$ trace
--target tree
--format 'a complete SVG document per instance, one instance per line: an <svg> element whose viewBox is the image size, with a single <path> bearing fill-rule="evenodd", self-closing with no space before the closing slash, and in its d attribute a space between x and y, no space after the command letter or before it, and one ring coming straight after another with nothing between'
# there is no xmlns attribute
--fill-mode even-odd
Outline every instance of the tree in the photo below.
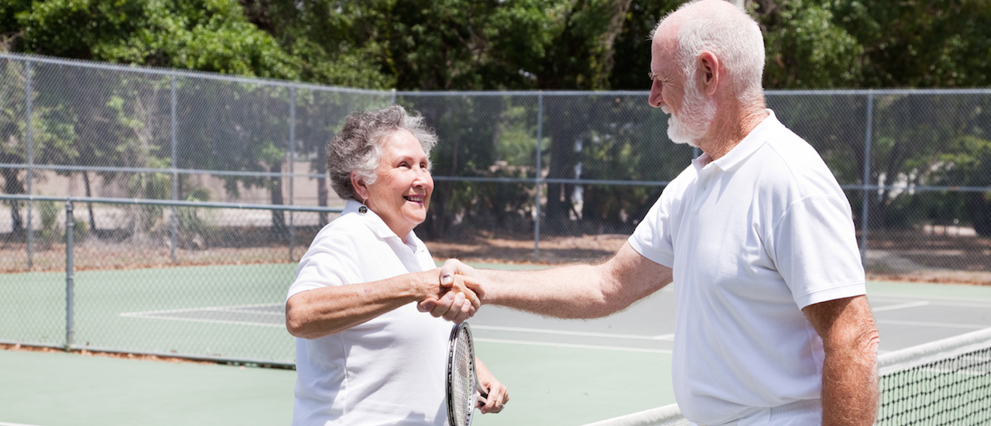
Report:
<svg viewBox="0 0 991 426"><path fill-rule="evenodd" d="M58 160L73 159L80 155L72 143L77 137L76 129L73 125L68 109L62 104L47 102L44 98L38 99L36 86L32 85L32 90L28 91L27 79L37 76L37 72L28 68L25 64L3 59L0 63L0 76L7 84L0 86L0 163L15 164L25 164L29 162L29 156L33 164L51 164ZM24 194L26 190L25 183L21 178L19 170L14 168L1 168L0 173L4 180L4 192L10 194ZM15 234L21 232L25 229L18 202L10 202L12 227ZM31 146L28 148L27 107L28 96L34 103L30 112L31 132Z"/></svg>
<svg viewBox="0 0 991 426"><path fill-rule="evenodd" d="M291 2L276 0L241 0L246 18L258 28L270 35L287 54L299 61L299 80L308 82L339 86L372 89L387 89L395 87L396 73L388 66L391 55L389 48L385 43L392 29L386 17L396 0L378 0L358 2L351 2L336 0L303 0Z"/></svg>
<svg viewBox="0 0 991 426"><path fill-rule="evenodd" d="M54 0L43 2L4 2L0 9L0 15L11 19L0 24L0 31L9 50L71 58L204 71L279 79L296 79L299 61L281 49L271 36L248 21L239 3L225 0L181 0L165 2L130 0ZM71 116L81 118L76 124L90 130L84 133L94 135L100 122L86 103L73 103ZM246 139L263 145L250 150L256 153L275 154L268 141ZM272 183L273 203L280 204L281 183ZM99 148L86 144L84 161L91 161ZM150 157L138 163L169 165L162 157ZM139 137L143 127L146 131L152 123L131 125ZM155 106L134 92L134 103ZM112 99L106 98L89 103L100 108ZM270 166L270 170L278 170L281 160ZM146 149L142 154L154 156L157 152ZM141 113L133 108L128 108L127 113ZM148 118L131 115L131 119L141 120ZM263 161L273 163L274 159L265 157ZM114 147L105 147L108 152L115 152ZM279 222L277 217L272 219L277 226ZM110 139L127 143L125 139Z"/></svg>

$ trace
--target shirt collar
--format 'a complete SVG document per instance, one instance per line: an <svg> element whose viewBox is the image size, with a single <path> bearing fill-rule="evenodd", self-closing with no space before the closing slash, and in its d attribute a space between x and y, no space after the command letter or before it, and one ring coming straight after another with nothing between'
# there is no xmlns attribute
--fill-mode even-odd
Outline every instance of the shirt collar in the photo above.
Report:
<svg viewBox="0 0 991 426"><path fill-rule="evenodd" d="M399 239L402 241L375 212L367 208L365 213L361 213L359 209L364 204L352 199L348 199L342 212L342 216L349 214L356 214L364 224L379 238L383 240L391 238ZM405 239L406 244L418 249L425 246L412 230L411 230Z"/></svg>
<svg viewBox="0 0 991 426"><path fill-rule="evenodd" d="M767 136L773 129L782 126L771 109L766 109L769 115L763 120L736 146L731 149L727 154L711 163L714 166L722 170L727 171L736 167L743 163L745 159L758 150L767 140ZM697 158L692 163L697 170L701 170L708 162L708 154L704 153Z"/></svg>

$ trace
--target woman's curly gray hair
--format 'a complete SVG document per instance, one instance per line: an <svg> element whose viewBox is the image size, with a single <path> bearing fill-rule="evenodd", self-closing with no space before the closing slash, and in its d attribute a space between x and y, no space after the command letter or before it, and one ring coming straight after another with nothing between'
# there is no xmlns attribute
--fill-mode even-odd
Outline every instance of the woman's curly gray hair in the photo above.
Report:
<svg viewBox="0 0 991 426"><path fill-rule="evenodd" d="M332 188L343 199L353 199L362 201L353 188L350 177L353 171L368 184L374 183L377 176L375 171L381 159L382 151L380 140L398 130L407 130L419 141L424 152L428 155L437 142L437 135L424 125L422 116L409 115L402 106L394 105L387 108L357 112L348 116L342 130L328 143L326 160Z"/></svg>

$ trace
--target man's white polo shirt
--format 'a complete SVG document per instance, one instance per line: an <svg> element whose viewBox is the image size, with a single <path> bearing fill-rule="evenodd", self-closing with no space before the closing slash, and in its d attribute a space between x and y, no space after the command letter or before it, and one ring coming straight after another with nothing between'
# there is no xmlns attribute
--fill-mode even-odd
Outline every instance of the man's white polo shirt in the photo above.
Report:
<svg viewBox="0 0 991 426"><path fill-rule="evenodd" d="M676 300L676 327L672 370L677 403L687 419L700 423L719 424L753 413L756 407L773 407L820 398L823 351L821 339L800 310L809 304L865 294L865 275L858 250L850 205L829 169L810 145L783 126L772 113L726 156L710 163L705 153L671 182L631 237L630 245L645 257L673 269Z"/></svg>
<svg viewBox="0 0 991 426"><path fill-rule="evenodd" d="M296 352L297 372L293 425L447 425L446 387L447 342L452 326L449 322L418 311L413 302L343 331L315 339L297 338ZM362 214L357 212L360 203L349 200L341 216L320 231L299 263L296 280L290 288L286 300L301 292L327 286L337 286L376 281L407 273L433 269L436 265L423 243L411 231L406 237L406 244L372 211Z"/></svg>

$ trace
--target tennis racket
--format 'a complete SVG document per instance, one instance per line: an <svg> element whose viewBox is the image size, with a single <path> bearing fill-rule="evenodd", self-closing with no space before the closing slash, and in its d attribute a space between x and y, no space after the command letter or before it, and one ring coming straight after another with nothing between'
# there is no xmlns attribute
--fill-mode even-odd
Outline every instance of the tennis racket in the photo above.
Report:
<svg viewBox="0 0 991 426"><path fill-rule="evenodd" d="M454 426L467 426L471 425L473 413L479 402L484 405L487 394L487 390L482 387L478 380L476 370L473 340L470 328L466 322L453 327L449 340L449 351L447 375L447 396L449 425Z"/></svg>

